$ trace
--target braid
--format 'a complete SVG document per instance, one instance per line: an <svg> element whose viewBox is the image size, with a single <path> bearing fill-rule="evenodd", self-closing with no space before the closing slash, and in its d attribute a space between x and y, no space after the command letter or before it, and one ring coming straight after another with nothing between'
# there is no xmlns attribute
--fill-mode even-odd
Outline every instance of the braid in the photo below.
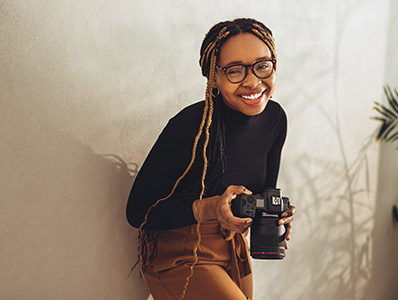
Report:
<svg viewBox="0 0 398 300"><path fill-rule="evenodd" d="M139 228L139 261L141 265L141 273L143 274L148 266L152 263L157 254L157 242L159 235L158 231L147 228L149 216L155 220L153 223L161 222L161 216L163 211L168 209L163 206L157 207L160 203L168 199L173 195L181 181L188 173L195 161L199 142L204 132L204 142L202 151L203 159L203 167L202 174L198 189L200 190L199 197L198 221L196 226L197 238L197 242L194 247L193 254L193 262L190 268L190 274L187 278L180 300L185 297L190 279L193 275L195 265L199 262L198 251L201 241L200 227L202 222L203 212L203 199L205 195L214 195L220 192L223 184L223 178L226 173L227 167L227 163L225 153L225 127L223 115L218 103L222 101L221 96L214 99L213 93L216 85L215 73L217 60L221 46L229 37L243 33L253 33L263 41L268 47L272 54L272 58L276 60L275 46L271 31L263 24L253 19L247 19L243 18L232 21L221 22L212 27L206 35L201 47L200 53L201 57L199 61L203 76L208 78L205 95L205 104L199 129L195 137L192 152L191 159L186 169L176 181L170 193L165 197L160 199L148 209L144 221ZM192 187L192 191L195 191L195 187ZM215 124L212 124L214 118ZM210 144L210 152L208 150Z"/></svg>
<svg viewBox="0 0 398 300"><path fill-rule="evenodd" d="M215 74L217 59L217 55L219 51L219 44L221 40L228 36L229 32L226 31L227 27L224 27L219 33L215 41L207 46L205 52L205 57L210 57L210 72L207 84L205 97L206 106L209 106L209 112L208 117L206 123L205 140L203 148L203 156L204 162L202 175L201 182L201 190L199 198L199 202L198 221L196 226L196 230L198 238L193 250L194 260L190 268L190 275L186 279L186 281L180 300L184 298L187 290L190 278L193 276L194 266L198 263L199 259L197 254L201 241L200 227L202 219L203 213L203 198L206 188L205 181L207 170L208 165L208 161L206 153L207 148L210 138L210 126L212 122L212 118L214 110L213 96L212 92L215 85ZM202 70L204 65L205 60L202 59L201 62Z"/></svg>
<svg viewBox="0 0 398 300"><path fill-rule="evenodd" d="M274 40L271 34L270 34L264 30L264 28L257 24L254 24L253 26L252 33L253 33L258 37L267 45L271 52L272 58L275 59L274 67L276 71L277 65L276 56L276 52Z"/></svg>
<svg viewBox="0 0 398 300"><path fill-rule="evenodd" d="M194 140L194 144L193 146L191 160L186 169L183 173L177 180L174 185L170 193L165 197L160 199L149 208L145 216L144 222L140 225L139 230L139 258L141 265L141 273L145 272L147 266L153 261L156 256L157 252L157 248L156 246L159 233L152 230L148 230L144 228L148 221L148 216L151 212L151 210L155 207L161 202L169 198L173 194L181 180L183 179L190 169L195 161L196 153L198 142L202 134L203 128L206 121L207 114L208 110L208 104L206 103L201 121L198 132Z"/></svg>
<svg viewBox="0 0 398 300"><path fill-rule="evenodd" d="M144 222L139 226L139 259L141 266L141 273L144 273L148 265L153 261L157 254L157 240L159 233L153 230L147 229L145 228L148 222L148 217L153 209L161 202L166 200L172 196L182 179L184 178L191 168L195 160L199 140L202 135L204 126L206 131L205 142L203 149L203 155L204 163L201 184L200 202L201 201L200 218L198 224L200 227L200 222L203 209L202 208L203 204L201 200L202 199L205 191L205 180L207 171L208 163L206 152L210 137L210 126L212 122L212 117L214 109L214 105L212 97L212 92L215 81L215 69L219 47L216 47L221 39L229 34L223 30L217 39L207 47L207 57L211 56L211 68L212 66L211 78L208 82L206 90L206 95L205 106L198 132L195 138L190 162L182 175L178 178L169 194L165 197L160 199L149 208L145 216Z"/></svg>

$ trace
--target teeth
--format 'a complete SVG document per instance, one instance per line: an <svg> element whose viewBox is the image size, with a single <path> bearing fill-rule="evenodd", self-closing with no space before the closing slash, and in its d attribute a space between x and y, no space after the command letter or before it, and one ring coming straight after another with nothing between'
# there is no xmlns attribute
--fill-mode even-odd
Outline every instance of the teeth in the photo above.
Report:
<svg viewBox="0 0 398 300"><path fill-rule="evenodd" d="M262 94L262 92L260 93L249 96L240 95L241 97L247 100L253 100L259 98Z"/></svg>

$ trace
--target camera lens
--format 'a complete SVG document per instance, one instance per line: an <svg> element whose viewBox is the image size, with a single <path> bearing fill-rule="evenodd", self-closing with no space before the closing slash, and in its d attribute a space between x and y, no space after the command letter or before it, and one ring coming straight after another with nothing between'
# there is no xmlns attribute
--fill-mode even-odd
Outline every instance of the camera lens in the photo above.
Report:
<svg viewBox="0 0 398 300"><path fill-rule="evenodd" d="M279 218L268 216L261 216L261 214L257 214L253 222L251 229L250 245L251 247L251 257L258 259L283 259L285 256L285 227L277 224Z"/></svg>

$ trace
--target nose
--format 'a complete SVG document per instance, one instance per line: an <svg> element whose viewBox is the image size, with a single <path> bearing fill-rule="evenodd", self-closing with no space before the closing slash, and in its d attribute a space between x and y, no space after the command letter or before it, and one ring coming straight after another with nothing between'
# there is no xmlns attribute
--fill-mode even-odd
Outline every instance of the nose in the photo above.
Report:
<svg viewBox="0 0 398 300"><path fill-rule="evenodd" d="M247 75L244 81L243 80L243 85L248 87L250 88L254 88L258 86L261 82L261 78L260 80L253 72L253 69L249 67L248 69L247 67Z"/></svg>

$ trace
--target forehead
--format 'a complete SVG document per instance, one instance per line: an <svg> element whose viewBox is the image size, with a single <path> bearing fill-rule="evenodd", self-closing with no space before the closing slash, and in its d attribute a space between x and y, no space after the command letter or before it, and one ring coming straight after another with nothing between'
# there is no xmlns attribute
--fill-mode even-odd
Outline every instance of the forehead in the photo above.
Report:
<svg viewBox="0 0 398 300"><path fill-rule="evenodd" d="M240 63L249 64L253 63L257 59L266 57L271 59L271 52L267 45L259 38L255 35L251 33L245 33L237 35L231 37L224 42L221 47L220 52L218 59L218 65L223 66L233 63Z"/></svg>

